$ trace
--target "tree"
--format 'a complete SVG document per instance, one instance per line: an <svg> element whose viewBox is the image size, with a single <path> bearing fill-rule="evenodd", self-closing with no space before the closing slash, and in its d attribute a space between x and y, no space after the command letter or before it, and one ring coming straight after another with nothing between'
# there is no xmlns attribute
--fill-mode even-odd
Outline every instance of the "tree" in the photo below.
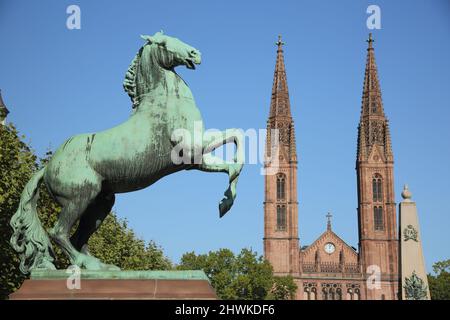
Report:
<svg viewBox="0 0 450 320"><path fill-rule="evenodd" d="M436 262L433 266L433 270L436 275L428 274L428 280L431 298L433 300L450 300L450 260L446 260L444 261Z"/></svg>
<svg viewBox="0 0 450 320"><path fill-rule="evenodd" d="M450 259L448 260L446 260L437 262L433 265L433 269L434 273L439 274L443 272L450 272Z"/></svg>
<svg viewBox="0 0 450 320"><path fill-rule="evenodd" d="M248 249L242 249L240 253L236 255L228 249L221 249L217 251L211 251L207 254L203 254L197 255L193 252L185 253L182 257L177 269L182 270L196 270L200 269L204 271L208 277L219 298L228 300L239 299L251 300L256 299L283 299L292 297L296 290L296 286L291 277L282 277L283 280L273 278L273 271L272 267L268 261L264 260L262 256L258 257L256 252ZM273 289L278 293L272 294ZM280 293L285 288L284 294Z"/></svg>
<svg viewBox="0 0 450 320"><path fill-rule="evenodd" d="M18 270L19 261L17 255L9 244L9 240L13 231L9 226L10 219L18 206L22 190L36 168L36 157L27 144L21 140L15 127L11 124L5 126L0 124L0 299L6 298L9 293L18 288L25 277Z"/></svg>
<svg viewBox="0 0 450 320"><path fill-rule="evenodd" d="M168 258L164 256L162 249L153 241L147 243L136 236L134 232L129 228L126 220L117 218L116 213L110 213L107 217L97 232L89 239L89 249L92 255L98 258L103 262L116 265L123 270L167 270L172 268L172 264Z"/></svg>
<svg viewBox="0 0 450 320"><path fill-rule="evenodd" d="M296 285L292 276L286 276L282 277L274 277L274 282L273 287L270 293L269 298L273 300L283 300L294 299L296 290L297 290L297 285Z"/></svg>
<svg viewBox="0 0 450 320"><path fill-rule="evenodd" d="M6 126L0 126L0 299L5 299L12 292L18 289L26 277L19 272L19 260L17 254L8 243L12 233L9 223L19 204L20 196L25 185L37 169L47 163L52 154L48 151L44 158L38 160L31 148L23 141L24 137L20 137L16 129L11 123ZM163 270L171 268L171 262L164 255L162 249L153 242L148 243L138 238L128 226L127 221L119 218L112 212L105 220L99 229L91 238L89 242L89 247L92 254L107 263L114 264L125 270L147 270L156 269ZM39 216L45 229L51 228L54 224L61 209L46 190L45 186L41 185L38 206ZM58 269L64 269L69 265L69 261L58 246L53 245L55 253L55 264Z"/></svg>

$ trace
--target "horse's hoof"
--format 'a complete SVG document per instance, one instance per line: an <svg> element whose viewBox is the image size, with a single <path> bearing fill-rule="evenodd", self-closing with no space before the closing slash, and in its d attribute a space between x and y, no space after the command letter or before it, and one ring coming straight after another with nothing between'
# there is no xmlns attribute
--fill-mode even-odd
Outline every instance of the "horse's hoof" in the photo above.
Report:
<svg viewBox="0 0 450 320"><path fill-rule="evenodd" d="M120 271L122 270L118 267L117 266L108 264L107 266L106 264L106 270L109 271Z"/></svg>
<svg viewBox="0 0 450 320"><path fill-rule="evenodd" d="M44 260L38 265L33 269L40 270L57 270L54 264L51 262L47 260Z"/></svg>
<svg viewBox="0 0 450 320"><path fill-rule="evenodd" d="M120 271L120 268L114 265L110 264L106 264L102 262L97 258L93 256L87 255L80 253L77 259L75 264L82 268L84 268L88 270L97 271Z"/></svg>
<svg viewBox="0 0 450 320"><path fill-rule="evenodd" d="M220 218L222 218L230 209L233 203L233 201L229 199L223 199L219 204L219 208Z"/></svg>

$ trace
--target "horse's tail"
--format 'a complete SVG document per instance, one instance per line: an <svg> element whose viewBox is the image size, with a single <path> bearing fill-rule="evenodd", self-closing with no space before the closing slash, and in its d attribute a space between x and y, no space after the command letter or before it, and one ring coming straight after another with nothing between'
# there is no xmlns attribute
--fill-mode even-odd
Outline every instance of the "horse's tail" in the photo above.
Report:
<svg viewBox="0 0 450 320"><path fill-rule="evenodd" d="M39 219L37 209L37 202L39 195L39 186L42 181L45 171L45 167L34 174L25 187L22 193L19 206L16 212L11 219L10 224L13 230L13 234L10 240L12 246L20 255L20 270L25 274L36 268L48 268L52 266L53 259L50 254L49 249L53 252L50 240Z"/></svg>

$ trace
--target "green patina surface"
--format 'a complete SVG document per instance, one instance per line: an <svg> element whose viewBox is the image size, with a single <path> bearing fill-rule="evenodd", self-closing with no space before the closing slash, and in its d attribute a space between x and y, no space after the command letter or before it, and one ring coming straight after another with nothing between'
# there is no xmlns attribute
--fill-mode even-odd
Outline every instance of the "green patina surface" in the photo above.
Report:
<svg viewBox="0 0 450 320"><path fill-rule="evenodd" d="M90 279L95 280L106 279L139 280L207 280L209 283L209 279L203 271L199 270L168 271L105 271L81 270L80 277L82 279ZM36 280L47 280L66 279L71 275L71 271L61 270L36 270L31 271L31 279Z"/></svg>
<svg viewBox="0 0 450 320"><path fill-rule="evenodd" d="M10 222L13 232L10 243L19 254L21 260L20 269L24 274L36 269L55 269L50 238L63 250L72 264L88 270L117 271L118 267L106 264L89 254L87 244L89 239L112 209L117 194L139 190L149 186L165 176L183 170L199 170L207 172L221 172L229 174L229 185L219 206L220 217L232 207L236 194L236 185L243 166L243 136L240 130L228 129L217 135L202 140L205 129L200 111L197 107L191 91L186 83L174 70L179 66L185 66L190 69L201 63L201 52L176 38L158 32L152 36L143 36L145 43L139 50L125 75L124 88L131 98L133 110L129 118L115 127L100 132L75 135L58 148L49 162L30 179L22 193L19 207ZM62 208L55 226L47 232L42 226L37 213L38 189L42 182ZM225 163L215 158L212 152L226 143L234 143L236 147L235 163ZM185 139L173 133L181 131L187 136L201 139ZM183 191L181 187L171 195L176 200L176 194ZM77 230L71 235L72 228L79 221ZM178 155L184 161L178 162ZM196 188L190 184L187 188Z"/></svg>

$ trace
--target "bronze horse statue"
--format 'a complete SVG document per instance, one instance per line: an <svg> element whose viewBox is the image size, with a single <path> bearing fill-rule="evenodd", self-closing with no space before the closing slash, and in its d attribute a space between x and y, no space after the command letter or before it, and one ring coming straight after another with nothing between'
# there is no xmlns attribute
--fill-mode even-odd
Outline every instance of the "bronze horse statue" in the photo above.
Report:
<svg viewBox="0 0 450 320"><path fill-rule="evenodd" d="M151 185L163 177L181 170L194 169L209 172L223 172L229 174L229 186L219 207L221 217L230 209L236 196L236 185L243 166L243 133L237 129L227 129L219 136L191 141L173 133L181 130L189 135L203 135L204 129L201 114L187 85L173 68L183 65L190 69L201 63L201 52L177 39L159 32L152 36L142 36L145 41L133 60L125 76L124 87L133 102L133 112L128 120L113 128L100 132L73 136L59 147L45 167L36 172L27 184L21 196L20 204L10 223L13 229L11 244L20 255L22 272L27 273L34 269L55 269L51 239L59 246L68 257L71 264L91 270L119 270L116 266L106 264L88 253L87 242L113 208L115 194L135 191ZM36 208L39 184L43 181L56 202L61 205L62 210L54 227L47 233L42 226ZM228 143L235 143L236 152L232 162L225 163L212 154L215 149ZM79 219L79 225L74 234L70 236L72 228Z"/></svg>

